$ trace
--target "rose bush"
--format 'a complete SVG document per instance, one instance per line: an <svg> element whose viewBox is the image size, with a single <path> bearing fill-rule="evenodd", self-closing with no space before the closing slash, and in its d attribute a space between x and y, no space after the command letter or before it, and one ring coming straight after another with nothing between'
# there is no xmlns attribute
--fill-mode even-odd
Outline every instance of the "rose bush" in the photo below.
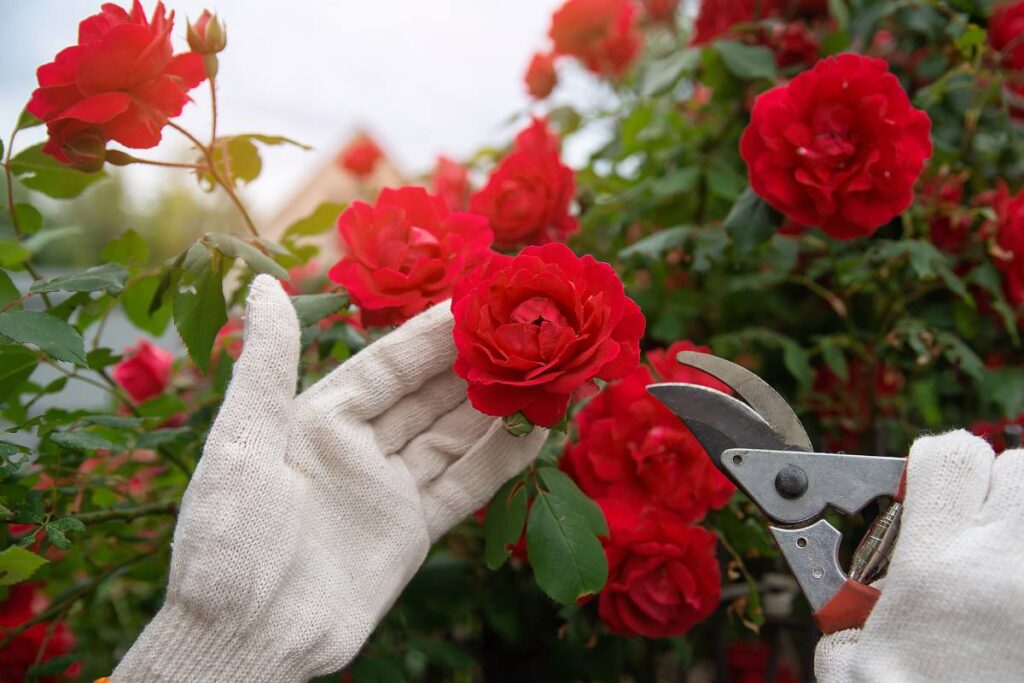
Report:
<svg viewBox="0 0 1024 683"><path fill-rule="evenodd" d="M91 680L107 674L162 601L175 514L242 348L241 301L255 272L285 279L303 329L300 383L306 387L415 312L453 297L460 372L478 409L505 417L513 432L550 425L549 440L536 465L508 482L480 516L444 537L346 675L360 680L683 680L692 666L743 677L807 678L812 628L806 606L779 586L785 568L756 509L715 471L684 426L644 391L650 380L722 384L676 361L679 351L712 352L751 368L791 401L817 448L902 456L916 435L968 424L1000 448L1015 443L1024 414L1021 241L1024 86L1020 2L762 1L567 0L554 13L525 79L533 95L503 142L381 190L381 149L365 136L336 159L369 203L324 203L274 236L249 212L239 187L259 180L262 145L297 144L285 137L217 131L188 131L175 118L201 81L218 102L218 59L232 59L224 20L205 12L183 28L164 7L106 5L80 26L79 40L38 71L39 86L1 147L8 196L0 209L0 680ZM212 195L188 219L210 232L186 233L162 200L140 212L120 213L107 165L182 165ZM148 147L167 133L189 147L174 159L139 159L118 148ZM583 101L571 85L549 97L559 79L594 78L601 96ZM82 385L103 394L85 409L72 401ZM345 255L338 264L320 248L337 234ZM139 342L111 342L110 329L137 329ZM846 519L843 533L856 538L870 519ZM57 260L70 242L75 261Z"/></svg>

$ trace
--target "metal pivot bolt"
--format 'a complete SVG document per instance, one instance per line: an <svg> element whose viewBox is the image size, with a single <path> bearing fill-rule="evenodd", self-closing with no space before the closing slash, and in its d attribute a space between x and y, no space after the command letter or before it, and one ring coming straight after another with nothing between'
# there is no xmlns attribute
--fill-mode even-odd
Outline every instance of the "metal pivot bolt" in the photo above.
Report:
<svg viewBox="0 0 1024 683"><path fill-rule="evenodd" d="M800 467L793 465L788 465L779 471L775 479L775 487L778 493L783 497L787 499L795 499L801 496L807 491L808 483L808 478L806 472Z"/></svg>

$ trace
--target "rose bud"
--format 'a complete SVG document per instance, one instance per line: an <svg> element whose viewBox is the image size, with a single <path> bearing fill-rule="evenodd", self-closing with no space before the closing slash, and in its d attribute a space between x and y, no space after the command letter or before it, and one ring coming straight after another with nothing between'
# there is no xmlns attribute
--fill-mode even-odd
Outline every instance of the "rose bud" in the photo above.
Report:
<svg viewBox="0 0 1024 683"><path fill-rule="evenodd" d="M187 41L192 51L205 55L216 54L224 50L227 43L226 32L216 16L207 10L203 10L202 14L194 24L187 23Z"/></svg>

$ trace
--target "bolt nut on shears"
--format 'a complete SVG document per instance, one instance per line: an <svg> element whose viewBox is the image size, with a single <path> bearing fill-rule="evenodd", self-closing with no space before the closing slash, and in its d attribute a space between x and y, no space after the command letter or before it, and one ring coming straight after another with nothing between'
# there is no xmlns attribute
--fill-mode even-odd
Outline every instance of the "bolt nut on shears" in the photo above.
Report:
<svg viewBox="0 0 1024 683"><path fill-rule="evenodd" d="M720 470L745 492L771 522L769 529L812 608L821 631L829 633L862 625L881 593L867 584L884 574L899 531L905 458L814 452L806 432L792 408L770 385L746 368L709 354L685 352L678 354L678 361L716 377L734 391L735 396L704 386L680 383L653 384L647 389L685 423ZM894 500L874 521L855 551L849 574L844 572L837 557L842 534L822 516L830 507L850 516L882 496Z"/></svg>

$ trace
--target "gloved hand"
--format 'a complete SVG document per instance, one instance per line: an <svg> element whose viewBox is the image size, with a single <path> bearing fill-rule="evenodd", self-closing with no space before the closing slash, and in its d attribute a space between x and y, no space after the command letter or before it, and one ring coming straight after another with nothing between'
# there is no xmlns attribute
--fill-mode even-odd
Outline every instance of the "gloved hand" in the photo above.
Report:
<svg viewBox="0 0 1024 683"><path fill-rule="evenodd" d="M1007 451L996 457L987 442L966 432L960 431L918 439L910 450L901 530L887 575L880 583L881 595L863 628L841 631L820 639L814 664L819 683L844 683L854 681L946 681L1001 682L1024 678L1024 488L1024 450Z"/></svg>
<svg viewBox="0 0 1024 683"><path fill-rule="evenodd" d="M166 603L113 672L112 683L300 681L337 670L352 659L422 563L432 542L487 501L499 486L529 465L539 452L546 429L520 439L508 435L499 419L478 414L466 400L466 386L451 370L455 355L450 307L440 303L379 340L302 394L295 396L301 337L293 307L277 281L262 274L253 282L247 304L244 347L202 457L185 494L174 536Z"/></svg>

